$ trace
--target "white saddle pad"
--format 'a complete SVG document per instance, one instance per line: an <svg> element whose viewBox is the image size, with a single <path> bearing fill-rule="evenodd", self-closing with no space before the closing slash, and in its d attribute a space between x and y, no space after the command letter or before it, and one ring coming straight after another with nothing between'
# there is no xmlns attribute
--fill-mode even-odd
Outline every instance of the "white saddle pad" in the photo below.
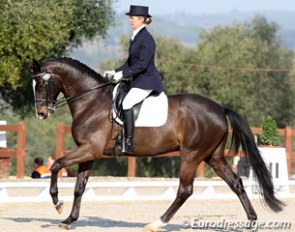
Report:
<svg viewBox="0 0 295 232"><path fill-rule="evenodd" d="M135 122L135 127L158 127L162 126L166 123L168 115L168 100L167 95L163 92L157 96L150 96L143 101L137 120ZM123 123L117 116L115 111L113 109L113 117L118 124L123 125ZM113 96L116 96L118 85L114 88L113 92Z"/></svg>

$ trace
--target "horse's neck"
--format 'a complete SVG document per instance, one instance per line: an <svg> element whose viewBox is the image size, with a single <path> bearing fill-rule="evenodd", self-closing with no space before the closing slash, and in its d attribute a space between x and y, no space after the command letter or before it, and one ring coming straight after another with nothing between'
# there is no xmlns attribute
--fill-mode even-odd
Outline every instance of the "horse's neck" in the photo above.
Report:
<svg viewBox="0 0 295 232"><path fill-rule="evenodd" d="M63 78L61 78L62 82L62 88L61 90L63 94L66 98L71 98L75 97L80 98L76 96L80 96L86 95L92 95L92 90L95 94L96 92L100 92L102 93L106 91L103 89L108 87L104 87L100 88L100 86L104 86L106 83L105 81L98 79L96 79L90 76L79 74L76 76L71 74L71 73L65 76L59 75ZM84 98L83 96L82 99Z"/></svg>
<svg viewBox="0 0 295 232"><path fill-rule="evenodd" d="M63 84L62 91L65 97L68 98L75 96L78 96L84 93L86 93L99 86L103 84L99 82L97 82L94 80L88 80L83 83L78 82L77 79L71 78L65 78L67 79L63 79Z"/></svg>
<svg viewBox="0 0 295 232"><path fill-rule="evenodd" d="M74 73L72 73L59 68L56 73L61 77L62 87L62 92L66 99L73 98L67 101L74 120L76 118L83 117L84 119L84 115L89 115L89 111L97 113L97 117L104 115L97 112L101 111L102 112L109 111L111 107L111 94L109 90L108 86L102 86L107 83L102 79L92 77L85 73L85 75L81 75L81 73L70 70ZM67 73L67 75L64 74Z"/></svg>
<svg viewBox="0 0 295 232"><path fill-rule="evenodd" d="M73 119L74 120L78 118L85 118L85 120L88 120L87 116L89 116L91 111L91 114L95 114L96 119L107 117L108 114L111 109L112 104L110 91L107 88L109 87L102 87L104 88L94 90L93 92L90 92L84 96L80 95L82 97L77 97L77 98L69 101L68 103ZM84 94L80 92L81 93L75 93L75 96L79 96L79 94ZM86 92L89 91L88 89Z"/></svg>

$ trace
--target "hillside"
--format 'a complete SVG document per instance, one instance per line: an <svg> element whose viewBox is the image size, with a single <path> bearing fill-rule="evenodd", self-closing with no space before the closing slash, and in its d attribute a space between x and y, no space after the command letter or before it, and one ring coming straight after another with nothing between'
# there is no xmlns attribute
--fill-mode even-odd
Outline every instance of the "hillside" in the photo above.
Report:
<svg viewBox="0 0 295 232"><path fill-rule="evenodd" d="M233 11L227 14L217 14L209 15L205 14L199 15L192 15L181 13L162 16L153 16L153 23L148 27L155 37L162 36L175 38L187 46L194 46L199 40L199 31L202 29L210 29L218 25L230 25L237 22L244 22L249 21L256 15L261 15L278 24L280 28L279 35L283 44L290 49L295 49L295 24L290 22L295 22L295 14L291 12L245 12ZM101 61L116 58L120 53L119 40L122 35L131 35L132 32L129 26L128 18L123 14L117 15L116 24L113 28L109 29L107 38L104 40L99 39L93 43L85 42L83 46L77 49L73 49L70 56L81 61L94 69L98 70Z"/></svg>

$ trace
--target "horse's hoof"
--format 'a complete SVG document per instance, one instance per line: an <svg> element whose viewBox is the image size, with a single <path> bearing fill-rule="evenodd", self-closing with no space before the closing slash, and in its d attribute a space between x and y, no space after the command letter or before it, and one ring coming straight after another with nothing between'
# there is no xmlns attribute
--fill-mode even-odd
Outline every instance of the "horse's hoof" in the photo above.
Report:
<svg viewBox="0 0 295 232"><path fill-rule="evenodd" d="M142 232L154 232L167 231L163 228L161 227L163 227L167 224L165 223L164 223L159 220L153 223L151 223L145 226Z"/></svg>
<svg viewBox="0 0 295 232"><path fill-rule="evenodd" d="M161 228L155 228L151 226L147 225L147 227L146 225L142 231L143 232L162 232L167 231L165 229Z"/></svg>
<svg viewBox="0 0 295 232"><path fill-rule="evenodd" d="M146 225L142 231L143 232L155 232L155 231L151 226L147 225Z"/></svg>
<svg viewBox="0 0 295 232"><path fill-rule="evenodd" d="M59 227L63 229L70 230L71 226L67 224L63 223L59 223Z"/></svg>
<svg viewBox="0 0 295 232"><path fill-rule="evenodd" d="M59 201L55 206L55 208L59 214L61 214L63 210L64 202L63 201Z"/></svg>

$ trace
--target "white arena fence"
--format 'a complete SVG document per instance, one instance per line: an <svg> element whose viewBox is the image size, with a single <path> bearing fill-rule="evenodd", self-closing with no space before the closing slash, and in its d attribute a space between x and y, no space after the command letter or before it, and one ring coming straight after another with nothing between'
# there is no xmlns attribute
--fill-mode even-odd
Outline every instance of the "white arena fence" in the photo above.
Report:
<svg viewBox="0 0 295 232"><path fill-rule="evenodd" d="M89 182L86 187L83 197L83 201L141 201L172 200L175 198L179 182L176 180L167 180L144 181L135 179L134 180L120 181L99 181ZM0 203L19 202L37 202L52 201L49 192L50 182L49 181L22 181L0 182ZM190 197L193 199L237 199L237 196L232 192L224 181L218 180L198 180L196 179L194 183L194 194ZM295 190L295 181L290 181L282 182L274 181L277 198L295 198L294 188ZM69 201L73 200L75 181L70 179L70 182L60 181L58 184L60 200ZM250 180L244 180L243 183L248 195L250 199L261 198L257 190L257 183Z"/></svg>

